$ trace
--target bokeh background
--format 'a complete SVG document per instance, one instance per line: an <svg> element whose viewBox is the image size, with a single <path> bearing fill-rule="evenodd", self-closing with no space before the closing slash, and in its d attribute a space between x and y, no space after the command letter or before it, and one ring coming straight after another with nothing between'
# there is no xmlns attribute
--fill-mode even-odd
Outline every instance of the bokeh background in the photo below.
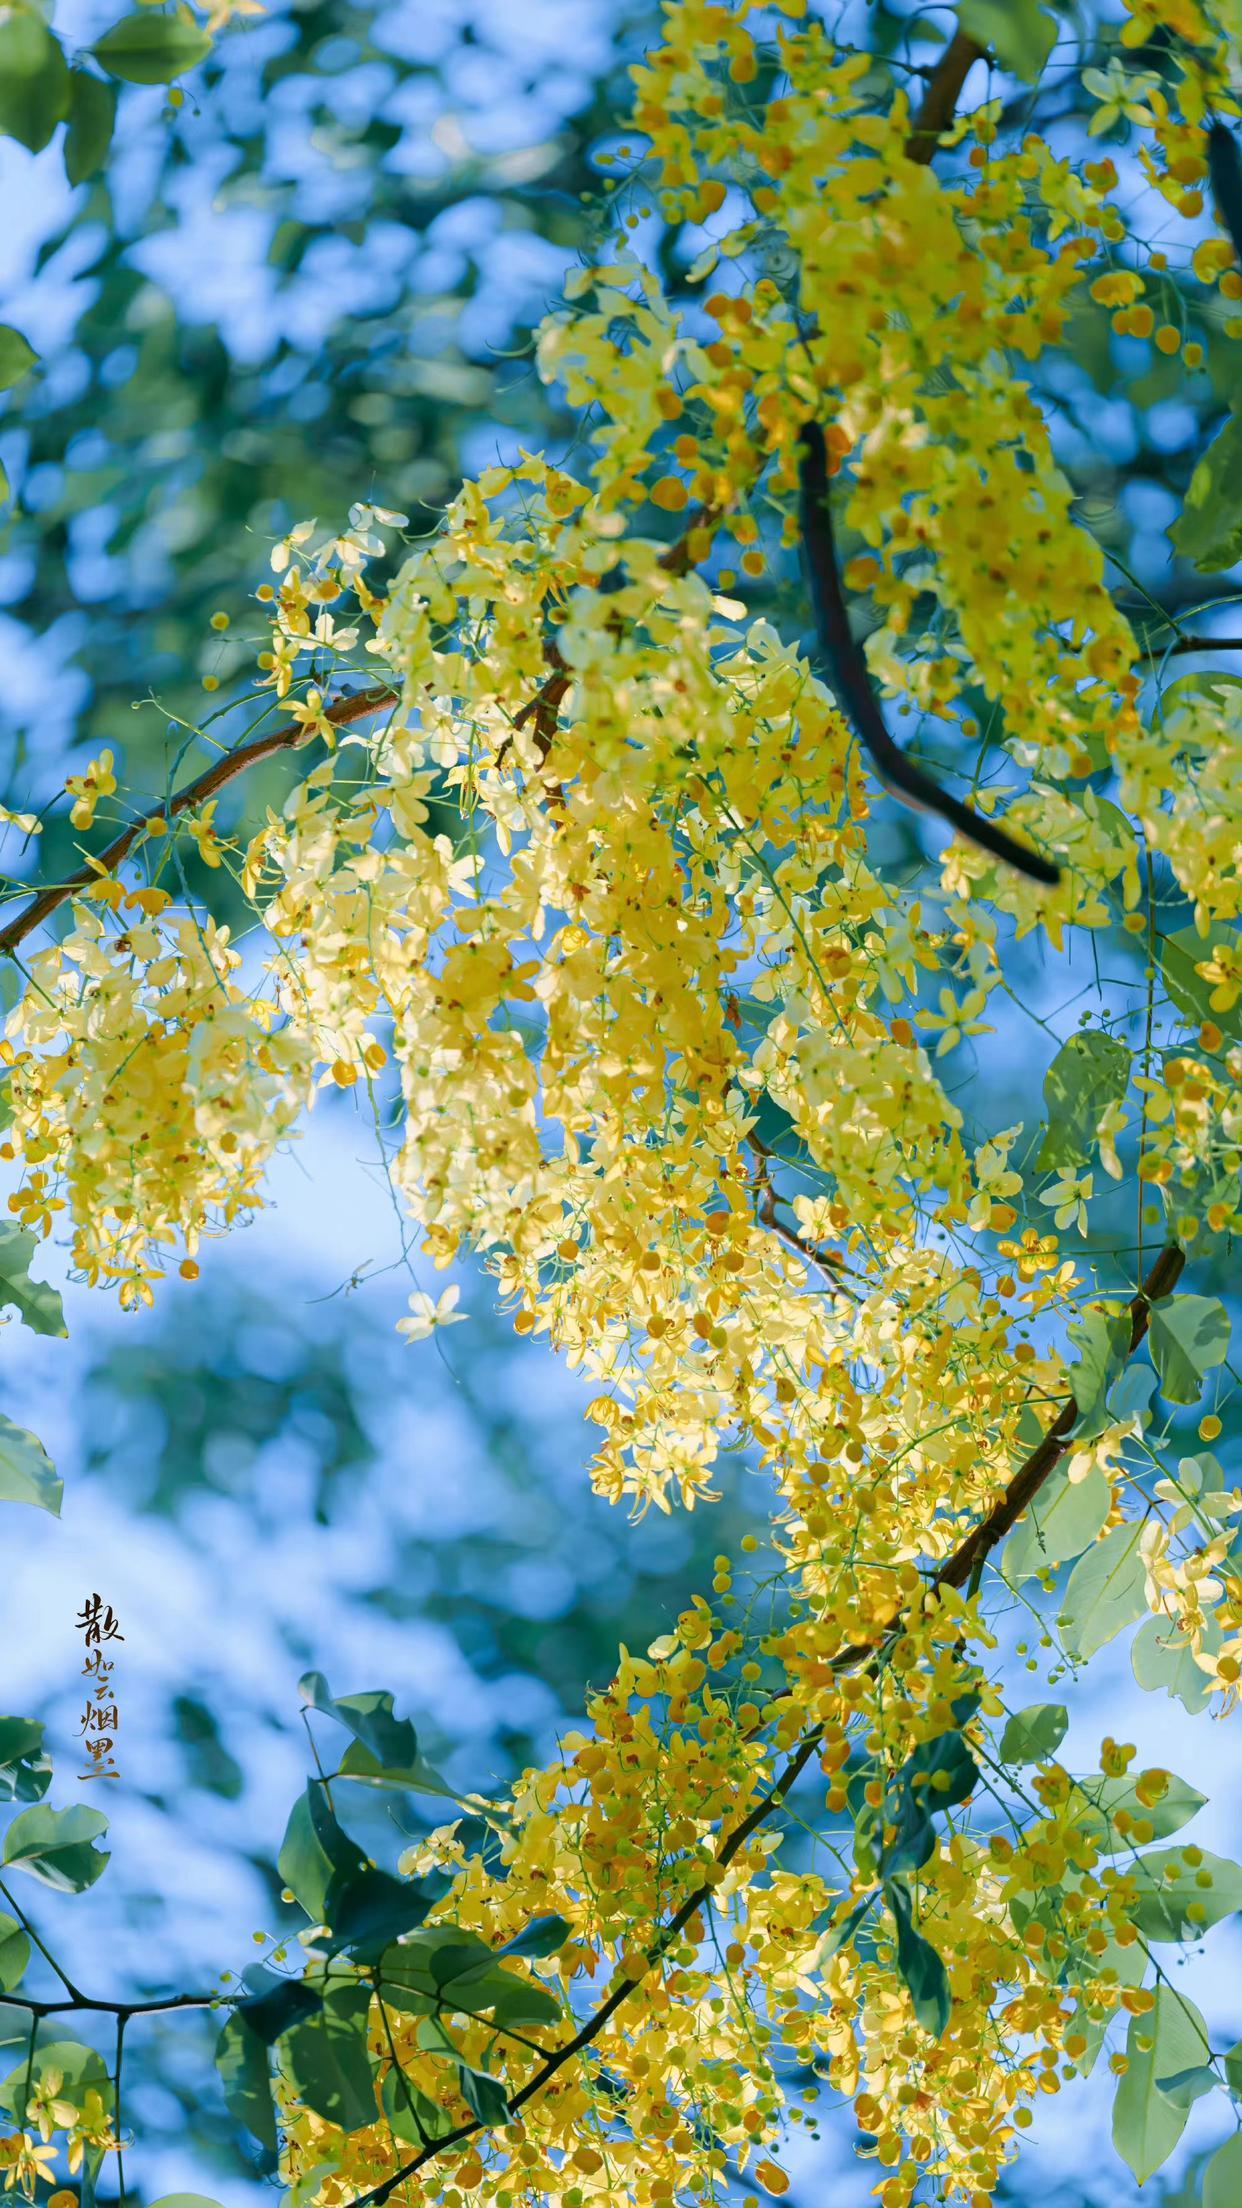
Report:
<svg viewBox="0 0 1242 2208"><path fill-rule="evenodd" d="M309 1759L295 1682L312 1665L339 1691L386 1686L455 1787L494 1788L543 1756L613 1665L619 1639L644 1648L765 1507L752 1469L728 1460L715 1510L632 1522L590 1495L581 1383L496 1319L485 1280L459 1275L468 1323L411 1348L394 1333L410 1284L372 1129L334 1095L274 1175L271 1206L248 1232L208 1252L199 1283L169 1282L155 1313L122 1319L103 1297L68 1291L69 1342L0 1335L0 1403L44 1438L66 1480L61 1521L4 1505L0 1707L48 1719L59 1774L52 1800L107 1797L114 1860L88 1897L36 1897L35 1918L91 1990L208 1985L286 1923L274 1855ZM427 529L465 471L568 433L532 371L528 334L591 237L594 154L614 144L627 67L655 21L647 0L401 0L394 6L278 3L228 35L176 116L160 92L128 91L107 179L69 191L55 145L38 157L0 140L0 318L20 326L44 358L0 408L0 453L17 495L0 524L0 778L6 803L40 809L88 755L110 744L133 784L159 790L179 724L202 717L206 675L225 701L249 668L255 629L245 609L274 537L310 514L327 523L371 497ZM1199 375L1114 332L1088 305L1042 387L1084 507L1138 616L1229 627L1232 589L1171 568L1165 530L1228 387L1215 330ZM240 2149L209 2067L210 2025L187 2016L132 2029L127 2195L135 2205L183 2187L241 2204L268 2196ZM1124 1637L1095 1667L1064 1754L1090 1769L1103 1731L1135 1741L1213 1797L1193 1835L1228 1853L1238 1844L1239 1734L1135 1688ZM1138 2196L1108 2142L1109 2079L1046 2103L1004 2199L1056 2208L1113 2208ZM93 1589L118 1613L119 1782L80 1786L81 1648L74 1615ZM1051 1046L1018 1012L952 1070L993 1125L1032 1115ZM796 2202L861 2208L874 2182L844 2111L792 2155ZM1052 131L1081 135L1081 66L1106 57L1116 14L1105 5L1069 13L1043 92ZM1242 1943L1231 1923L1182 1974L1225 2046L1242 2033ZM845 35L926 63L917 32L950 12L861 4L830 11ZM388 1862L444 1805L417 1798L364 1807L355 1827ZM1142 2196L1186 2208L1222 2117L1211 2102L1196 2109L1172 2175ZM675 281L704 240L671 235L636 201L634 239ZM777 560L756 595L796 631L805 620L795 573ZM1030 962L1027 1007L1056 1017L1074 989L1074 974ZM897 866L915 857L917 828L905 815L879 832L876 857ZM277 762L237 798L249 808L280 801L290 770ZM55 19L85 42L114 11L82 6ZM49 823L40 861L51 872L71 854L64 826ZM1107 145L1142 201L1123 127ZM1014 1654L1015 1699L1040 1696Z"/></svg>

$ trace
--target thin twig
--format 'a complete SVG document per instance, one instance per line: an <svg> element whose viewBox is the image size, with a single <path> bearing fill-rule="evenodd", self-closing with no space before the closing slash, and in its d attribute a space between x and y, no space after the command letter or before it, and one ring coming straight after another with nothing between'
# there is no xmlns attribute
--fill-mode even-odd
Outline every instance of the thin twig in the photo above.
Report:
<svg viewBox="0 0 1242 2208"><path fill-rule="evenodd" d="M169 822L206 801L258 763L282 751L298 748L314 738L315 724L292 721L224 755L162 805L158 805L115 838L98 857L61 883L45 886L0 932L0 955L11 954L21 941L78 891L117 869L143 835L151 818ZM344 727L398 703L399 693L386 684L341 697L325 710L324 717L335 727Z"/></svg>

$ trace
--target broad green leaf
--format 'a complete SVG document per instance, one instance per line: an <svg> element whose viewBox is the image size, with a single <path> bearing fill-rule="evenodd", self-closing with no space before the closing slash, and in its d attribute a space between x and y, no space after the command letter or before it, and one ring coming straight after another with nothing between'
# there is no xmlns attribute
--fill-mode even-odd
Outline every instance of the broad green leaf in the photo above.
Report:
<svg viewBox="0 0 1242 2208"><path fill-rule="evenodd" d="M944 2033L952 2010L946 1969L939 1954L915 1928L909 1895L901 1885L890 1881L884 1886L884 1894L897 1924L897 1966L910 1995L916 2021L937 2039Z"/></svg>
<svg viewBox="0 0 1242 2208"><path fill-rule="evenodd" d="M1078 1561L1067 1582L1058 1623L1068 1653L1079 1660L1089 1657L1144 1612L1146 1576L1140 1553L1141 1521L1114 1527Z"/></svg>
<svg viewBox="0 0 1242 2208"><path fill-rule="evenodd" d="M127 83L151 86L169 83L203 60L212 48L211 36L196 23L189 7L179 7L173 15L138 12L125 16L98 40L90 51L109 74Z"/></svg>
<svg viewBox="0 0 1242 2208"><path fill-rule="evenodd" d="M75 69L71 75L72 93L63 157L68 183L75 187L96 174L104 164L110 147L115 123L116 95L114 88L85 70Z"/></svg>
<svg viewBox="0 0 1242 2208"><path fill-rule="evenodd" d="M549 1915L532 1920L522 1931L493 1952L498 1956L511 1956L543 1959L559 1952L572 1936L572 1926L560 1915Z"/></svg>
<svg viewBox="0 0 1242 2208"><path fill-rule="evenodd" d="M181 2192L176 2194L163 2196L152 2204L152 2208L221 2208L221 2204L205 2196Z"/></svg>
<svg viewBox="0 0 1242 2208"><path fill-rule="evenodd" d="M1176 2107L1188 2110L1201 2098L1218 2087L1219 2080L1214 2069L1208 2063L1200 2063L1170 2076L1162 2074L1156 2081L1159 2092Z"/></svg>
<svg viewBox="0 0 1242 2208"><path fill-rule="evenodd" d="M961 29L991 51L1000 66L1023 81L1033 83L1039 78L1057 39L1057 23L1036 0L959 0L957 15Z"/></svg>
<svg viewBox="0 0 1242 2208"><path fill-rule="evenodd" d="M1082 1319L1069 1325L1068 1334L1078 1351L1077 1361L1067 1374L1078 1412L1073 1432L1076 1437L1091 1439L1111 1422L1108 1393L1123 1370L1130 1353L1132 1322L1129 1311L1096 1308L1089 1309Z"/></svg>
<svg viewBox="0 0 1242 2208"><path fill-rule="evenodd" d="M59 1516L63 1492L63 1483L37 1437L0 1414L0 1500L31 1504Z"/></svg>
<svg viewBox="0 0 1242 2208"><path fill-rule="evenodd" d="M325 1994L321 2013L290 2031L280 2047L280 2065L302 2104L347 2132L376 2122L378 2114L374 2073L368 2049L367 2023L372 1994L370 1986L348 1983Z"/></svg>
<svg viewBox="0 0 1242 2208"><path fill-rule="evenodd" d="M29 1938L17 1920L0 1911L0 1991L7 1993L18 1987L24 1975L31 1952Z"/></svg>
<svg viewBox="0 0 1242 2208"><path fill-rule="evenodd" d="M1205 2167L1202 2177L1202 2208L1235 2208L1242 2199L1242 2133L1236 2132L1217 2149Z"/></svg>
<svg viewBox="0 0 1242 2208"><path fill-rule="evenodd" d="M1238 2041L1223 2056L1223 2067L1227 2086L1235 2098L1242 2098L1242 2041Z"/></svg>
<svg viewBox="0 0 1242 2208"><path fill-rule="evenodd" d="M44 1745L44 1726L41 1721L17 1716L0 1716L0 1801L38 1802L46 1794L52 1775L52 1759Z"/></svg>
<svg viewBox="0 0 1242 2208"><path fill-rule="evenodd" d="M1063 1463L1049 1478L1005 1544L1002 1562L1003 1577L1014 1587L1037 1572L1061 1564L1084 1553L1102 1529L1112 1507L1112 1488L1102 1471L1094 1466L1082 1481L1070 1483Z"/></svg>
<svg viewBox="0 0 1242 2208"><path fill-rule="evenodd" d="M450 2128L448 2116L394 2068L390 2068L384 2078L381 2090L381 2102L384 2113L396 2137L409 2144L423 2145Z"/></svg>
<svg viewBox="0 0 1242 2208"><path fill-rule="evenodd" d="M359 1962L376 1960L390 1944L423 1923L433 1897L412 1883L364 1863L346 1870L331 1881L324 1898L322 1916L331 1929L331 1937L320 1943L329 1956L349 1950Z"/></svg>
<svg viewBox="0 0 1242 2208"><path fill-rule="evenodd" d="M12 326L0 322L0 391L10 389L34 366L40 357L22 334ZM6 1236L20 1231L6 1223L5 1228ZM33 1249L35 1237L29 1235L28 1239Z"/></svg>
<svg viewBox="0 0 1242 2208"><path fill-rule="evenodd" d="M217 2040L214 2058L230 2113L272 2154L277 2146L276 2118L271 2088L267 2047L236 2014L228 2019Z"/></svg>
<svg viewBox="0 0 1242 2208"><path fill-rule="evenodd" d="M1242 1865L1195 1848L1198 1863L1187 1863L1182 1848L1143 1854L1125 1865L1127 1875L1137 1881L1138 1891L1131 1915L1141 1935L1155 1943L1197 1940L1211 1926L1242 1908Z"/></svg>
<svg viewBox="0 0 1242 2208"><path fill-rule="evenodd" d="M1128 1777L1090 1777L1075 1781L1075 1792L1088 1807L1088 1815L1078 1819L1079 1828L1094 1832L1097 1844L1109 1853L1134 1848L1133 1824L1141 1821L1147 1828L1146 1840L1167 1838L1183 1828L1204 1807L1207 1798L1186 1781L1171 1775L1166 1792L1159 1801L1149 1806L1140 1801L1134 1780ZM1124 1832L1118 1830L1116 1820L1120 1812L1133 1821ZM1089 1813L1098 1812L1094 1820Z"/></svg>
<svg viewBox="0 0 1242 2208"><path fill-rule="evenodd" d="M448 1799L458 1799L441 1775L420 1756L416 1756L409 1765L387 1765L361 1741L355 1741L346 1751L340 1766L340 1775L370 1784L442 1796ZM460 1797L465 1803L485 1815L491 1806L476 1797Z"/></svg>
<svg viewBox="0 0 1242 2208"><path fill-rule="evenodd" d="M1010 1716L1002 1735L999 1752L1002 1763L1024 1765L1044 1761L1053 1756L1064 1738L1068 1722L1065 1705L1046 1703L1029 1706Z"/></svg>
<svg viewBox="0 0 1242 2208"><path fill-rule="evenodd" d="M59 42L32 11L12 12L0 25L0 136L11 136L31 152L39 152L48 144L57 126L69 110L70 74Z"/></svg>
<svg viewBox="0 0 1242 2208"><path fill-rule="evenodd" d="M1136 1682L1147 1691L1163 1690L1172 1698L1180 1699L1189 1714L1195 1714L1207 1705L1211 1690L1211 1680L1198 1664L1189 1644L1178 1644L1176 1627L1168 1619L1151 1617L1140 1628L1132 1643L1131 1660ZM1220 1627L1210 1619L1203 1640L1204 1651L1210 1656L1218 1651L1223 1638Z"/></svg>
<svg viewBox="0 0 1242 2208"><path fill-rule="evenodd" d="M278 1868L284 1881L313 1923L323 1923L326 1896L333 1879L364 1868L366 1860L361 1850L340 1827L329 1805L323 1785L311 1781L292 1810L278 1857Z"/></svg>
<svg viewBox="0 0 1242 2208"><path fill-rule="evenodd" d="M1083 1165L1094 1157L1099 1123L1108 1106L1123 1097L1130 1077L1131 1053L1125 1045L1100 1030L1090 1030L1072 1035L1058 1052L1043 1081L1048 1120L1037 1162L1037 1171L1044 1172Z"/></svg>
<svg viewBox="0 0 1242 2208"><path fill-rule="evenodd" d="M93 1843L107 1830L108 1820L103 1813L81 1803L60 1811L41 1804L23 1811L10 1825L4 1837L3 1862L6 1867L19 1868L55 1890L74 1893L84 1891L98 1879L110 1858L107 1852L97 1850Z"/></svg>
<svg viewBox="0 0 1242 2208"><path fill-rule="evenodd" d="M1119 2081L1114 2102L1112 2136L1118 2151L1140 2185L1162 2165L1179 2140L1187 2120L1187 2109L1177 2107L1158 2090L1157 2077L1174 2074L1205 2060L1211 2052L1204 2020L1195 2005L1168 1985L1158 1987L1152 2012L1131 2018L1126 2049L1128 2068Z"/></svg>
<svg viewBox="0 0 1242 2208"><path fill-rule="evenodd" d="M106 2062L98 2050L78 2042L53 2041L36 2048L30 2080L31 2089L37 2088L52 2071L58 2072L61 2080L59 2091L79 2108L89 2090L97 2092L109 2113L112 2106L112 2088ZM0 2105L14 2115L19 2115L27 2094L27 2064L25 2057L0 2086Z"/></svg>
<svg viewBox="0 0 1242 2208"><path fill-rule="evenodd" d="M1222 1364L1228 1353L1231 1329L1229 1317L1219 1299L1187 1294L1164 1299L1152 1306L1149 1324L1149 1345L1163 1395L1171 1402L1191 1405L1198 1401L1206 1371Z"/></svg>
<svg viewBox="0 0 1242 2208"><path fill-rule="evenodd" d="M1214 985L1197 971L1197 967L1211 958L1214 945L1221 940L1232 938L1232 931L1218 925L1205 940L1191 926L1162 939L1159 950L1159 961L1163 982L1171 1000L1190 1023L1199 1026L1210 1021L1219 1028L1226 1043L1242 1041L1242 999L1229 1009L1213 1009L1209 1002Z"/></svg>
<svg viewBox="0 0 1242 2208"><path fill-rule="evenodd" d="M322 1673L310 1671L299 1680L299 1692L311 1707L338 1720L387 1769L404 1769L418 1764L417 1734L410 1720L394 1718L392 1694L375 1690L333 1698Z"/></svg>
<svg viewBox="0 0 1242 2208"><path fill-rule="evenodd" d="M263 1968L246 1979L248 1989L246 1997L240 2001L234 2013L264 2045L271 2045L285 2032L319 2010L321 2002L320 1994L303 1979L282 1979Z"/></svg>
<svg viewBox="0 0 1242 2208"><path fill-rule="evenodd" d="M16 1309L22 1322L39 1334L64 1338L67 1334L60 1293L48 1284L30 1279L29 1266L38 1245L35 1235L9 1222L0 1222L0 1312L11 1305ZM0 351L2 355L3 332L0 332Z"/></svg>
<svg viewBox="0 0 1242 2208"><path fill-rule="evenodd" d="M491 2011L497 2022L512 2026L553 2023L562 2011L552 1991L534 1979L505 1968L501 1959L513 1949L492 1950L474 1935L450 1926L423 1927L385 1952L382 1967L383 1996L390 2005L409 2013L428 2015L438 2008L476 2016Z"/></svg>
<svg viewBox="0 0 1242 2208"><path fill-rule="evenodd" d="M493 2126L508 2123L512 2113L507 2093L501 2081L489 2074L459 2063L458 2076L462 2094L473 2113L484 2125Z"/></svg>
<svg viewBox="0 0 1242 2208"><path fill-rule="evenodd" d="M1231 566L1242 557L1242 420L1232 414L1196 465L1188 487L1182 511L1168 531L1175 549L1201 572L1209 574Z"/></svg>

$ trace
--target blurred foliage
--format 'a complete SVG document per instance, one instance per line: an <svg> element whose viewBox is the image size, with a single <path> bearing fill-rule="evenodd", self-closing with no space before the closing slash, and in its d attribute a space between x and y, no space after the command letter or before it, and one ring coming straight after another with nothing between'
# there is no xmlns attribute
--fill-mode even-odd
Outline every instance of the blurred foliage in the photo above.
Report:
<svg viewBox="0 0 1242 2208"><path fill-rule="evenodd" d="M236 613L266 572L269 543L299 517L343 517L353 500L373 494L427 528L459 479L461 446L546 440L545 401L528 363L526 339L582 239L588 144L605 122L625 16L552 4L530 19L487 1L419 10L315 0L230 28L194 80L187 105L169 113L160 94L125 89L118 137L106 170L72 197L53 183L32 283L4 305L45 358L7 399L0 442L15 498L0 535L0 593L23 670L0 703L6 789L45 802L71 744L123 751L131 782L162 786L167 746L211 709L202 678L229 691L249 661L248 645L209 628L213 611ZM67 862L71 839L57 824L43 843L49 870ZM257 778L246 794L259 807L280 783Z"/></svg>

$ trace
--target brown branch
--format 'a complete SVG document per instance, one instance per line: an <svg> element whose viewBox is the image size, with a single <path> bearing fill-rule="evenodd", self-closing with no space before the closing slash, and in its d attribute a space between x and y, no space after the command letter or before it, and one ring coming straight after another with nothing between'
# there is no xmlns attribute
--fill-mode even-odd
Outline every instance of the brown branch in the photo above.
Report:
<svg viewBox="0 0 1242 2208"><path fill-rule="evenodd" d="M146 822L153 817L169 822L204 802L256 764L281 751L297 748L314 738L314 726L295 721L256 738L221 757L168 800L125 829L96 858L62 882L42 888L0 932L0 954L11 954L18 944L78 890L91 885L120 866L146 831ZM344 696L327 708L324 717L336 727L347 726L397 703L400 694L385 684Z"/></svg>
<svg viewBox="0 0 1242 2208"><path fill-rule="evenodd" d="M1182 634L1166 645L1147 644L1139 648L1142 660L1155 661L1181 654L1198 653L1209 654L1220 651L1242 651L1242 637L1232 637L1186 634Z"/></svg>
<svg viewBox="0 0 1242 2208"><path fill-rule="evenodd" d="M1076 1399L1071 1395L1042 1439L1013 1476L1000 1500L936 1575L932 1585L962 1587L1028 1508L1064 1452L1079 1414ZM1171 1292L1184 1268L1184 1253L1175 1245L1167 1245L1161 1252L1130 1304L1131 1326L1130 1355L1139 1347L1147 1332L1152 1304Z"/></svg>
<svg viewBox="0 0 1242 2208"><path fill-rule="evenodd" d="M985 55L986 48L959 28L948 45L930 78L925 96L913 123L905 148L907 159L923 165L929 164L937 151L940 137L950 125L965 79L974 63Z"/></svg>
<svg viewBox="0 0 1242 2208"><path fill-rule="evenodd" d="M1059 1461L1078 1417L1077 1401L1070 1395L1042 1439L1023 1462L996 1504L935 1575L931 1588L962 1587L1022 1515ZM729 1834L720 1836L713 1858L713 1878L696 1887L662 1928L646 1955L647 1971L656 1966L692 1917L710 1901L716 1874L725 1869L755 1831L783 1806L786 1796L822 1742L823 1731L817 1726L798 1742L773 1783ZM618 1977L601 2003L566 2042L552 2052L509 2102L515 2112L541 2091L567 2062L590 2045L620 2006L642 1984L642 1978L624 1974ZM1171 1244L1162 1251L1131 1301L1131 1355L1146 1335L1152 1304L1171 1292L1183 1270L1184 1254ZM373 2188L345 2204L345 2208L382 2208L397 2187L444 2151L490 2127L473 2118L435 2140ZM877 1640L842 1650L833 1661L833 1670L846 1670L866 1661L874 1665L883 1650L902 1629L897 1626Z"/></svg>

